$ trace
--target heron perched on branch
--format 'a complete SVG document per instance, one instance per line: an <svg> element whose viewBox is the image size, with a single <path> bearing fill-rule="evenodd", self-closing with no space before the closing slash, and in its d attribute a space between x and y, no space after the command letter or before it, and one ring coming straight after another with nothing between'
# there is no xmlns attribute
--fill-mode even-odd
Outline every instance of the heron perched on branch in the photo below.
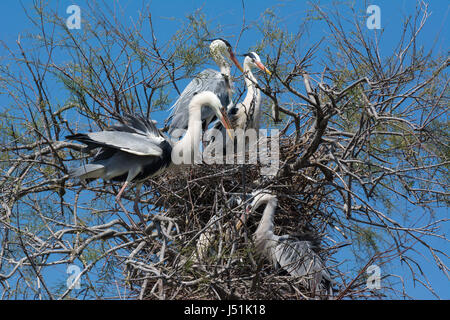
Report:
<svg viewBox="0 0 450 320"><path fill-rule="evenodd" d="M199 73L186 87L182 92L177 100L171 108L171 113L169 117L166 121L169 125L169 133L171 136L175 129L186 129L188 125L187 109L190 101L196 92L211 91L217 95L224 107L231 105L232 97L231 64L227 61L230 60L243 72L243 70L234 53L231 46L226 40L218 38L212 41L210 45L210 52L214 60L220 69L220 71L210 69L206 69ZM201 118L204 130L206 129L215 116L214 112L205 108L201 114Z"/></svg>
<svg viewBox="0 0 450 320"><path fill-rule="evenodd" d="M261 116L260 106L261 102L261 94L260 90L257 86L257 80L252 71L252 69L257 68L271 75L271 73L262 63L258 54L254 52L250 52L243 55L245 57L243 65L244 71L244 77L247 90L247 93L243 101L235 105L228 108L228 116L233 129L240 129L244 130L249 129L253 129L258 130ZM225 129L221 123L218 121L213 125L213 129L218 130L221 132L222 139L216 141L214 135L218 133L212 130L208 131L207 135L212 135L211 140L207 147L209 153L213 149L218 150L219 147L226 151L226 140Z"/></svg>
<svg viewBox="0 0 450 320"><path fill-rule="evenodd" d="M247 209L247 214L255 212L261 205L265 205L262 217L254 234L254 240L256 247L258 253L272 262L275 268L281 268L288 272L291 276L308 278L308 285L310 289L314 291L314 296L332 296L332 279L323 261L313 249L313 245L311 241L302 240L286 235L278 236L274 234L274 217L278 202L277 197L269 192L259 190L252 193L254 199L251 204Z"/></svg>
<svg viewBox="0 0 450 320"><path fill-rule="evenodd" d="M252 69L257 68L271 75L271 73L262 63L258 54L254 52L250 52L243 55L245 57L243 65L245 82L247 90L247 93L243 101L230 108L228 114L233 130L238 128L243 129L259 129L259 123L261 115L260 109L261 99L261 94L260 89L257 88L257 80L252 71ZM223 127L218 121L215 127L223 130Z"/></svg>
<svg viewBox="0 0 450 320"><path fill-rule="evenodd" d="M92 162L69 171L69 176L90 180L101 178L107 180L120 181L124 182L116 197L116 201L131 220L121 201L121 197L126 187L133 181L138 181L138 191L142 182L146 179L164 172L173 162L172 155L182 152L192 155L195 146L199 144L201 139L201 110L205 107L209 107L212 111L223 123L226 128L230 128L228 117L218 97L213 92L205 91L194 95L187 110L188 123L187 130L183 138L175 142L164 136L151 120L136 116L127 115L123 124L115 125L104 131L82 134L82 133L66 136L70 140L76 140L87 145L86 152L96 148L100 148Z"/></svg>

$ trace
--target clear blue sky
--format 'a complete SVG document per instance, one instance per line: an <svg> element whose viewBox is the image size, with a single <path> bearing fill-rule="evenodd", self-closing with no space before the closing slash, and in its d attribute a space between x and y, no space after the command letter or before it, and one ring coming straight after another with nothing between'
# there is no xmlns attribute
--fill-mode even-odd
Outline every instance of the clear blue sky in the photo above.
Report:
<svg viewBox="0 0 450 320"><path fill-rule="evenodd" d="M227 38L233 45L242 25L242 8L241 1L200 1L190 0L158 1L124 0L119 2L124 14L121 18L123 24L130 24L132 18L136 19L139 10L145 5L150 5L157 38L161 41L169 39L179 28L178 19L182 19L188 14L201 7L212 25L219 24L224 27L222 37ZM359 8L363 11L370 4L377 4L381 9L381 25L384 30L383 38L382 55L388 56L400 33L400 27L404 17L414 12L415 1L409 0L382 1L374 0L369 2L357 1ZM433 46L438 53L447 54L449 47L448 29L450 31L449 18L449 2L444 0L427 1L430 5L429 10L432 14L422 33L420 41L427 49ZM22 6L29 8L33 1L28 1L2 0L0 4L0 39L10 46L14 45L19 33L23 35L35 31L24 13ZM294 32L298 30L300 18L305 16L308 8L306 1L245 0L245 18L247 22L256 21L264 10L269 7L277 6L279 15L283 18L283 24L290 30ZM442 298L450 299L449 281L435 266L427 254L428 263L424 264L424 272L428 274L430 282ZM237 49L239 53L247 52L257 39L257 32L253 28L244 33ZM83 8L86 4L84 0L65 1L49 1L52 7L56 9L61 17L67 17L66 8L72 4L80 5L83 14ZM434 298L431 294L419 285L413 288L411 280L405 279L409 294L415 298ZM309 35L302 40L306 48L325 35L325 28L318 27L310 31ZM447 244L440 247L444 252L449 252ZM0 95L0 110L5 101ZM436 36L441 33L440 41L435 42ZM332 1L319 1L327 6ZM0 55L5 54L4 50L0 47ZM448 217L448 211L440 213ZM448 229L442 231L448 234ZM157 115L156 120L161 121Z"/></svg>

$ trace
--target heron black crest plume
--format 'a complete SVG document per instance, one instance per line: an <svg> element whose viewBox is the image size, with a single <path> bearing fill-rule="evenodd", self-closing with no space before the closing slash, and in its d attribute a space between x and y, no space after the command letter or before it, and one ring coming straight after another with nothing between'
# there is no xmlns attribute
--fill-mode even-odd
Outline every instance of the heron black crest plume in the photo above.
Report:
<svg viewBox="0 0 450 320"><path fill-rule="evenodd" d="M216 40L220 40L224 42L227 46L228 48L232 48L231 44L226 40L222 38L218 37L219 38L207 39L203 40L206 41L212 42Z"/></svg>

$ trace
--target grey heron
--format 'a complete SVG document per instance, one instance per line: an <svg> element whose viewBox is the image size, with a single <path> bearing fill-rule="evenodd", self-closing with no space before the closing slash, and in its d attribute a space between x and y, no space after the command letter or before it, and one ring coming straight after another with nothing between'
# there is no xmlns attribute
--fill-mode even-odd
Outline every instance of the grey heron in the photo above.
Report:
<svg viewBox="0 0 450 320"><path fill-rule="evenodd" d="M261 95L260 91L257 87L257 80L252 71L253 68L257 68L271 75L271 73L262 63L260 58L256 52L250 52L243 55L245 56L243 65L244 71L244 77L247 90L247 94L243 101L231 108L228 113L232 127L235 129L239 128L242 129L259 129L259 123L261 115L260 109L261 99ZM224 128L218 122L217 126Z"/></svg>
<svg viewBox="0 0 450 320"><path fill-rule="evenodd" d="M231 66L227 60L230 60L243 72L241 65L236 58L231 46L226 40L218 38L212 41L210 45L210 52L214 60L220 69L220 71L212 69L206 69L199 73L186 87L182 92L177 100L171 108L171 113L166 123L170 122L168 131L171 136L174 129L187 129L188 123L187 111L189 103L195 93L206 91L211 91L217 95L224 107L226 107L231 104L231 92L232 88L231 79ZM214 118L214 113L207 109L202 110L201 119L205 130Z"/></svg>
<svg viewBox="0 0 450 320"><path fill-rule="evenodd" d="M245 57L243 65L244 71L244 77L247 90L247 93L243 101L229 108L228 115L231 125L233 129L240 129L244 130L249 129L259 129L259 125L261 116L260 106L261 102L261 94L260 89L257 88L257 80L252 71L253 68L257 68L271 75L271 73L262 63L258 54L254 52L250 52L243 55ZM225 140L226 142L225 130L222 124L218 121L213 125L213 129L221 131L222 137L223 148L225 151ZM214 137L208 147L208 151L212 148L216 149L220 146L214 144ZM214 132L210 131L209 134L215 134Z"/></svg>
<svg viewBox="0 0 450 320"><path fill-rule="evenodd" d="M251 204L247 209L247 214L253 212L262 205L266 205L261 219L253 237L257 251L261 256L265 257L272 262L275 268L282 268L292 276L309 278L308 285L311 290L314 290L315 295L332 295L332 279L323 261L313 249L313 245L311 241L300 240L296 238L286 235L279 236L274 234L274 217L276 209L278 205L278 201L276 196L266 191L259 190L252 193L254 199Z"/></svg>
<svg viewBox="0 0 450 320"><path fill-rule="evenodd" d="M112 126L105 131L86 133L82 133L66 136L68 140L75 140L87 145L86 152L99 147L100 149L92 162L69 171L69 176L90 180L101 178L107 180L120 181L124 182L115 199L127 215L129 217L121 201L121 197L127 185L133 181L141 183L146 179L164 172L173 163L172 158L175 150L184 150L189 153L194 152L194 146L200 142L201 126L201 111L203 107L210 107L216 116L223 122L225 127L229 128L229 121L218 97L210 91L205 91L194 95L189 104L188 113L189 120L187 130L182 139L174 142L160 132L152 121L141 117L129 115L125 117L125 123Z"/></svg>

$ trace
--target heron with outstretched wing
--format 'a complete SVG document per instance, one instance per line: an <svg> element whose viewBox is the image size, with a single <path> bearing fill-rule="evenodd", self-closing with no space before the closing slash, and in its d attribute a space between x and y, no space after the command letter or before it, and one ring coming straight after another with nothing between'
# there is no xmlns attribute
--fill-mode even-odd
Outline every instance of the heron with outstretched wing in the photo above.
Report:
<svg viewBox="0 0 450 320"><path fill-rule="evenodd" d="M127 115L123 124L115 125L104 131L70 135L65 138L72 140L76 140L87 145L86 152L96 148L101 148L91 163L69 171L69 176L90 180L101 178L107 180L120 181L124 182L116 197L118 203L129 218L134 223L121 203L121 197L126 187L132 182L142 183L147 178L160 174L173 164L173 155L181 152L188 153L191 159L195 150L194 146L199 144L201 139L201 110L208 106L223 123L225 127L230 128L229 120L218 97L211 91L203 91L192 98L186 111L190 120L185 134L182 139L174 142L160 132L151 120L136 116Z"/></svg>

